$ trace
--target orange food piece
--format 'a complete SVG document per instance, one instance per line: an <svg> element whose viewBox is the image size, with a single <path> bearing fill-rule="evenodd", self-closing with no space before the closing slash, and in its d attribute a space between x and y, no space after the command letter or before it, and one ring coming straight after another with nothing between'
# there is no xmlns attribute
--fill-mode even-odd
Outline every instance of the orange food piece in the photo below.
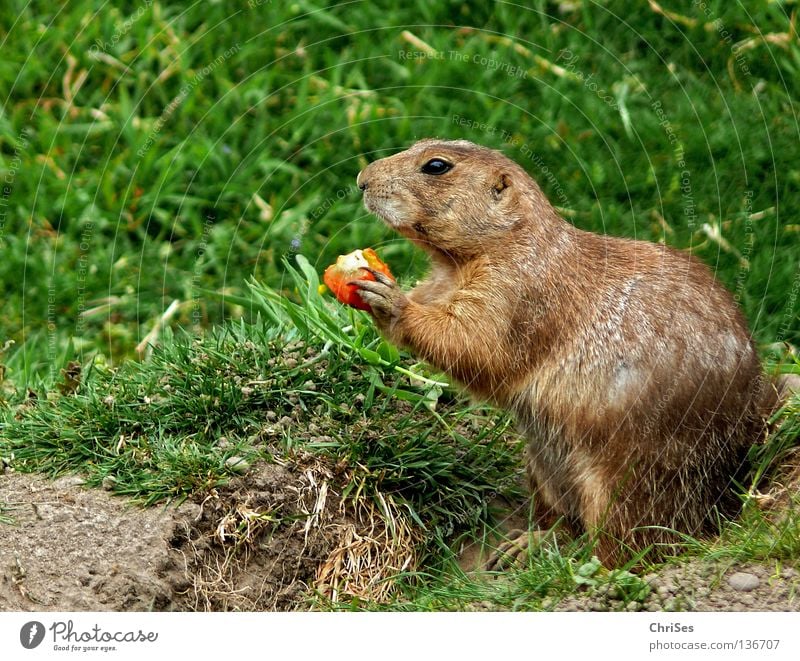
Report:
<svg viewBox="0 0 800 661"><path fill-rule="evenodd" d="M375 276L364 267L371 268L386 275L393 280L395 280L388 266L383 263L372 248L356 250L346 255L340 255L335 263L326 268L323 278L325 284L340 302L362 310L370 311L371 307L360 298L357 286L351 283L357 280L375 280Z"/></svg>

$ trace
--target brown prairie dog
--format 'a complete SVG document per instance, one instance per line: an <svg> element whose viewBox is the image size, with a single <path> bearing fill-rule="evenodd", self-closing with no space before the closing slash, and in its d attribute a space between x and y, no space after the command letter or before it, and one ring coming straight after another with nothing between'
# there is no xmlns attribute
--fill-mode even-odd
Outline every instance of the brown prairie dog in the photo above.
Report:
<svg viewBox="0 0 800 661"><path fill-rule="evenodd" d="M596 552L605 565L615 565L650 544L672 543L678 538L659 527L700 536L714 531L718 512L728 516L738 510L732 480L743 478L746 452L764 430L764 414L776 404L775 388L764 378L745 320L731 297L700 261L667 246L582 232L563 220L523 168L498 152L464 141L422 140L404 152L373 162L357 176L367 209L431 254L431 275L407 294L386 279L358 282L383 334L462 382L470 392L513 411L528 442L527 467L540 525L548 527L560 516L574 532L588 531L597 538Z"/></svg>

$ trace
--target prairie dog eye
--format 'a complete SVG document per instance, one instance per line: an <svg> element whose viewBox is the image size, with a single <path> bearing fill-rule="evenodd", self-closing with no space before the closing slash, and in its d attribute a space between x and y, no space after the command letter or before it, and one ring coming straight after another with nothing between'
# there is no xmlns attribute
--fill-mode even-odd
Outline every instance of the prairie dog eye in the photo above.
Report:
<svg viewBox="0 0 800 661"><path fill-rule="evenodd" d="M447 172L453 168L452 164L440 158L433 158L424 164L421 169L423 173L431 175L440 175Z"/></svg>

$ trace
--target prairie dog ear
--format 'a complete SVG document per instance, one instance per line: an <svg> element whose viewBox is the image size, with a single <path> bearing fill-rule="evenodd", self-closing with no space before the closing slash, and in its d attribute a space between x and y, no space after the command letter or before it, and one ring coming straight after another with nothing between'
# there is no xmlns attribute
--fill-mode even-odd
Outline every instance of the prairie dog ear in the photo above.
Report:
<svg viewBox="0 0 800 661"><path fill-rule="evenodd" d="M492 186L492 194L495 200L499 200L502 196L505 190L512 185L511 177L505 173L501 173L497 175Z"/></svg>

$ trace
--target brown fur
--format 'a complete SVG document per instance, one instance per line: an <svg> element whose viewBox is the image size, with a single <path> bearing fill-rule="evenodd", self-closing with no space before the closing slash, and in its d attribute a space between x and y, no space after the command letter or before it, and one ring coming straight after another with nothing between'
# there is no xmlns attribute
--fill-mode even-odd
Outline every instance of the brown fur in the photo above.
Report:
<svg viewBox="0 0 800 661"><path fill-rule="evenodd" d="M718 514L732 515L738 507L731 480L742 478L746 451L764 430L764 414L775 405L775 388L765 380L746 323L732 298L699 260L663 245L593 234L579 230L562 219L524 169L500 153L463 141L423 140L404 152L371 163L358 177L367 208L430 253L434 264L429 278L406 295L390 285L365 284L363 293L385 335L463 383L472 393L513 411L529 441L527 469L538 508L596 536L598 555L605 564L614 566L645 546L674 543L678 537L664 528L699 536L714 531ZM422 174L420 167L435 156L455 164L452 170L442 175Z"/></svg>

